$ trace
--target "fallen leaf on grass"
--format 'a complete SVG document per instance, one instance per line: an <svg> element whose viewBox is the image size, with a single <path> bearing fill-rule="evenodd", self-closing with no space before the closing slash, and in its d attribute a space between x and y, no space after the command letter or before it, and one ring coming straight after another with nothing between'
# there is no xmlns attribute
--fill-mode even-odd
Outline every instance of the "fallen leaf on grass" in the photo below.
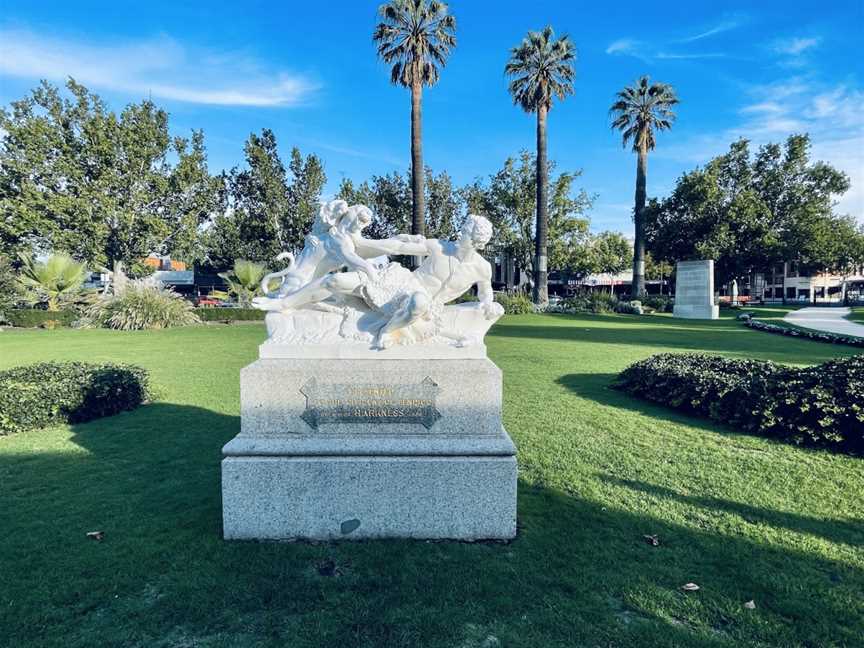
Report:
<svg viewBox="0 0 864 648"><path fill-rule="evenodd" d="M692 591L696 591L700 590L700 587L696 584L691 582L683 585L681 586L681 590L690 592Z"/></svg>
<svg viewBox="0 0 864 648"><path fill-rule="evenodd" d="M86 533L86 537L94 540L99 541L103 540L105 534L104 531L92 531Z"/></svg>
<svg viewBox="0 0 864 648"><path fill-rule="evenodd" d="M752 599L744 603L744 608L748 609L752 609L751 610L756 608L756 604Z"/></svg>
<svg viewBox="0 0 864 648"><path fill-rule="evenodd" d="M644 535L643 537L646 541L650 545L655 547L660 545L659 537L656 535Z"/></svg>

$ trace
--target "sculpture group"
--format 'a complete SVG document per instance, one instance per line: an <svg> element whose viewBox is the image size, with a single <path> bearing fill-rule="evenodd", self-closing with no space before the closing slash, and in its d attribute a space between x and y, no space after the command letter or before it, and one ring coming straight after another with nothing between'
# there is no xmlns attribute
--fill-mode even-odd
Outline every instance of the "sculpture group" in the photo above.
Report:
<svg viewBox="0 0 864 648"><path fill-rule="evenodd" d="M240 433L223 448L222 477L223 527L226 539L335 539L340 538L509 539L515 536L517 477L515 448L502 423L502 374L487 357L483 336L504 310L493 301L491 264L479 254L492 237L492 224L482 216L467 215L455 241L447 241L404 234L381 240L366 239L362 232L373 220L369 208L336 200L323 205L297 257L288 254L288 267L263 279L265 295L253 303L267 312L268 340L259 347L259 359L240 371ZM389 257L416 257L412 271ZM477 299L451 304L476 286Z"/></svg>
<svg viewBox="0 0 864 648"><path fill-rule="evenodd" d="M363 231L372 221L372 211L362 205L350 206L340 199L323 204L303 247L296 258L288 253L289 263L286 269L266 276L261 284L266 296L254 300L255 307L268 311L267 326L271 344L307 345L362 344L370 350L384 350L397 345L468 347L481 344L486 331L503 313L503 308L493 301L491 265L479 253L492 237L492 224L482 216L468 215L455 242L404 234L381 240L364 238ZM412 271L385 257L401 255L419 257L419 266ZM476 286L478 301L446 306Z"/></svg>

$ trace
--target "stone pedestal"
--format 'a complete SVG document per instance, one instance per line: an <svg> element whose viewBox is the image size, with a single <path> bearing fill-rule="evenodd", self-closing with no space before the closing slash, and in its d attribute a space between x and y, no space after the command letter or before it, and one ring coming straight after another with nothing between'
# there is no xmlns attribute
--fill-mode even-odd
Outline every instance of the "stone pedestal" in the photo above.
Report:
<svg viewBox="0 0 864 648"><path fill-rule="evenodd" d="M489 359L422 359L404 360L272 358L258 360L241 371L241 433L223 448L222 477L224 538L229 539L316 539L399 537L438 539L509 539L516 534L516 464L514 447L501 422L501 372Z"/></svg>
<svg viewBox="0 0 864 648"><path fill-rule="evenodd" d="M719 319L719 307L714 304L714 283L713 260L699 260L697 261L681 261L677 263L676 272L676 279L675 300L673 308L673 317L691 319Z"/></svg>

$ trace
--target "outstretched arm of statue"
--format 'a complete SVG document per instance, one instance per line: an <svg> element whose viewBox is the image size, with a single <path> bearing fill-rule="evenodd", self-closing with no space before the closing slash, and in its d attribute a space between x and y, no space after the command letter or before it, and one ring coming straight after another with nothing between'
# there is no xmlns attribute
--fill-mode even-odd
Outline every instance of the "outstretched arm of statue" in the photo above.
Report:
<svg viewBox="0 0 864 648"><path fill-rule="evenodd" d="M396 237L380 240L367 239L363 238L356 241L357 249L361 255L370 257L384 255L392 256L395 255L403 255L426 256L429 252L426 239L421 236L417 236L401 234Z"/></svg>

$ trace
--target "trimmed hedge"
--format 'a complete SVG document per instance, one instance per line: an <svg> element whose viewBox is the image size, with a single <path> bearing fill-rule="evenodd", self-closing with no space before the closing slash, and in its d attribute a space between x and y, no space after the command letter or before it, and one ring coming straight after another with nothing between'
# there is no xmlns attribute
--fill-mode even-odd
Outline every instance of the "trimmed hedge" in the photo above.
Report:
<svg viewBox="0 0 864 648"><path fill-rule="evenodd" d="M803 445L826 447L853 454L864 454L864 355L831 361L814 367L795 368L764 361L742 360L698 354L659 354L631 365L619 375L613 386L628 393L691 413L699 414L739 430Z"/></svg>
<svg viewBox="0 0 864 648"><path fill-rule="evenodd" d="M268 313L265 311L253 308L232 308L200 307L194 309L195 314L204 322L257 321L263 321Z"/></svg>
<svg viewBox="0 0 864 648"><path fill-rule="evenodd" d="M4 313L5 319L14 327L28 328L45 327L51 327L50 324L46 325L46 322L56 322L56 326L70 326L78 317L77 313L71 310L51 311L39 309L11 309Z"/></svg>
<svg viewBox="0 0 864 648"><path fill-rule="evenodd" d="M65 423L79 423L133 409L147 401L150 395L149 379L146 371L138 366L111 364L93 364L77 362L59 363L50 362L14 368L0 372L0 435Z"/></svg>
<svg viewBox="0 0 864 648"><path fill-rule="evenodd" d="M752 319L745 320L745 326L752 329L777 334L836 344L841 344L859 347L864 347L864 338L860 338L840 335L828 332L818 331L810 331L768 323Z"/></svg>

